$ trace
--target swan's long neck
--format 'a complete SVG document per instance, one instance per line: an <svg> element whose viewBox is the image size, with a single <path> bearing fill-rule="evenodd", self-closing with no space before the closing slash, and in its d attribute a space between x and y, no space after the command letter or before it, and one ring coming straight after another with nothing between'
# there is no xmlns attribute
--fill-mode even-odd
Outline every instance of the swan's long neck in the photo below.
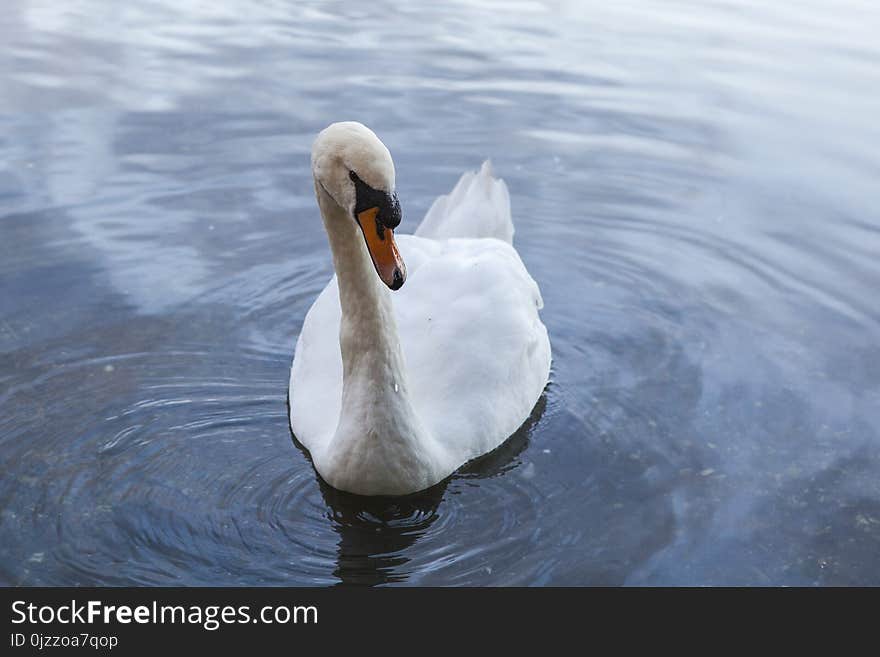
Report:
<svg viewBox="0 0 880 657"><path fill-rule="evenodd" d="M354 220L318 185L318 198L330 243L338 284L342 314L340 342L344 367L344 388L364 378L370 379L376 389L375 394L392 395L396 384L399 392L404 380L404 364L389 291L376 274L360 230Z"/></svg>
<svg viewBox="0 0 880 657"><path fill-rule="evenodd" d="M330 244L337 277L341 308L340 344L343 364L343 386L340 417L333 443L334 452L344 461L340 470L362 480L371 473L388 475L389 468L407 481L400 486L411 486L409 479L427 477L430 464L424 463L426 444L429 439L411 404L403 356L389 290L376 273L359 227L320 185L316 183L316 193ZM337 486L344 482L329 482Z"/></svg>

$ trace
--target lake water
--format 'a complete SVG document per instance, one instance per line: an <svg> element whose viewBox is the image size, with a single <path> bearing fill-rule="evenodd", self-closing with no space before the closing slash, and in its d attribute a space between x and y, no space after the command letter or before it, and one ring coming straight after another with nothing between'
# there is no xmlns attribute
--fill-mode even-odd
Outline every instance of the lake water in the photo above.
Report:
<svg viewBox="0 0 880 657"><path fill-rule="evenodd" d="M876 2L629 2L363 3L7 0L0 18L0 543L0 582L7 584L401 584L429 585L659 584L880 584L880 9ZM286 402L289 367L303 316L333 271L314 197L308 157L314 135L331 121L357 119L374 128L395 156L404 232L414 229L432 201L488 156L510 188L518 249L543 292L554 357L551 383L528 425L499 450L426 493L398 500L358 498L324 486L289 431Z"/></svg>

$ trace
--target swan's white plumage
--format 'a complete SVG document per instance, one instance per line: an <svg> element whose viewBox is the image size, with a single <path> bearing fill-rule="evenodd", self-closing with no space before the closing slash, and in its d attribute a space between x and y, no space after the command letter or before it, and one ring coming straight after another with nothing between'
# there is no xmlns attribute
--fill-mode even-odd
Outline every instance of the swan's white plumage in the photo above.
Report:
<svg viewBox="0 0 880 657"><path fill-rule="evenodd" d="M395 471L409 467L391 457L347 459L337 453L344 445L338 435L343 392L343 365L340 347L341 306L336 276L329 282L306 316L296 348L290 379L290 423L297 438L309 451L317 470L329 483L353 492L369 494L414 492L440 481L466 462L499 446L528 418L549 379L550 347L547 332L537 313L542 304L539 290L510 242L513 233L507 189L503 182L493 178L487 162L478 173L466 173L450 195L438 198L415 235L398 235L398 245L409 272L404 287L390 294L405 366L405 389L423 435L406 448L428 464L418 475ZM394 395L388 392L389 405L394 406ZM387 465L389 473L375 472Z"/></svg>
<svg viewBox="0 0 880 657"><path fill-rule="evenodd" d="M512 245L514 229L511 217L509 194L504 181L493 177L490 161L486 160L478 172L465 172L449 194L438 197L415 232L416 236L432 239L441 239L455 237L477 238L484 237L494 237Z"/></svg>
<svg viewBox="0 0 880 657"><path fill-rule="evenodd" d="M498 446L526 420L546 384L549 365L549 340L537 312L541 302L538 289L512 247L495 239L458 239L435 241L402 234L397 241L408 270L407 284L392 295L415 408L428 429L450 448L449 473L467 461ZM308 311L298 344L291 379L291 423L295 434L315 457L333 436L339 416L342 385L342 363L339 344L340 302L335 276Z"/></svg>

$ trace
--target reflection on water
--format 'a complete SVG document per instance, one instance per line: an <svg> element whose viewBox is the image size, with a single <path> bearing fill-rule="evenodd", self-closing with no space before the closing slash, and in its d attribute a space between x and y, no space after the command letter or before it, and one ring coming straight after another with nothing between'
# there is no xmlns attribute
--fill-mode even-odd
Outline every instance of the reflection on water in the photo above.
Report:
<svg viewBox="0 0 880 657"><path fill-rule="evenodd" d="M875 37L880 11L868 1L768 6L763 3L572 2L402 3L216 3L212 6L153 0L127 6L91 1L51 4L12 0L0 17L0 458L0 583L29 584L880 584L880 349L878 176L880 172L880 45ZM552 382L529 423L510 442L428 492L401 499L366 499L340 493L323 484L289 434L285 402L290 360L304 314L331 274L330 257L311 189L309 153L312 138L328 121L358 119L375 128L394 153L405 227L412 229L434 199L488 155L511 189L519 252L542 288L554 352Z"/></svg>
<svg viewBox="0 0 880 657"><path fill-rule="evenodd" d="M341 585L375 585L406 581L407 552L436 520L446 484L442 483L427 491L398 500L383 498L378 499L350 496L330 487L322 481L321 488L325 501L332 512L339 538L337 564L333 572Z"/></svg>

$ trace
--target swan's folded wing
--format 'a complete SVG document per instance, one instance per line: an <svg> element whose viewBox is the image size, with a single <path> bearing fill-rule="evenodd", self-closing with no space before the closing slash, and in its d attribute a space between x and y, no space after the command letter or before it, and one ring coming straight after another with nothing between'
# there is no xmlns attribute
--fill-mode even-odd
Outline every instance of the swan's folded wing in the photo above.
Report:
<svg viewBox="0 0 880 657"><path fill-rule="evenodd" d="M423 422L451 454L456 466L498 446L527 419L547 383L550 363L550 347L546 329L537 312L542 304L538 286L526 270L514 248L497 240L455 240L431 242L432 249L425 249L417 271L401 292L393 297L406 361L413 403Z"/></svg>
<svg viewBox="0 0 880 657"><path fill-rule="evenodd" d="M333 437L341 409L342 362L338 336L341 316L338 288L335 275L316 300L306 315L302 329L297 341L290 379L289 396L291 427L295 436L313 455L327 445Z"/></svg>
<svg viewBox="0 0 880 657"><path fill-rule="evenodd" d="M493 176L491 164L487 159L478 172L465 172L449 194L438 197L415 232L417 236L433 239L493 237L512 244L514 228L511 216L509 192L504 181Z"/></svg>

